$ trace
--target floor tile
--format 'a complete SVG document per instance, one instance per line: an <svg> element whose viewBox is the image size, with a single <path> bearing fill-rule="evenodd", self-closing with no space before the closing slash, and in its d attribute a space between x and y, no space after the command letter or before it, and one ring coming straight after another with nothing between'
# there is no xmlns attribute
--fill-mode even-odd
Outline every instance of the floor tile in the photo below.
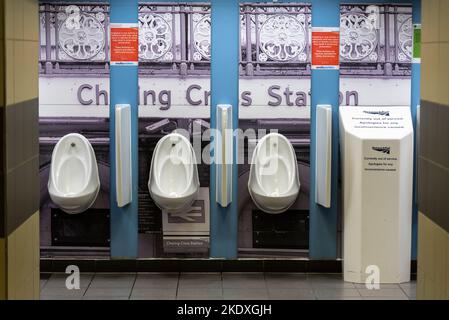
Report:
<svg viewBox="0 0 449 320"><path fill-rule="evenodd" d="M221 289L222 285L221 274L217 273L207 274L201 274L182 274L180 275L178 287L181 288L200 288Z"/></svg>
<svg viewBox="0 0 449 320"><path fill-rule="evenodd" d="M402 297L383 296L372 296L370 297L362 297L363 300L409 300L406 296Z"/></svg>
<svg viewBox="0 0 449 320"><path fill-rule="evenodd" d="M42 290L45 286L48 280L46 279L43 280L42 278L40 281L40 291L42 291Z"/></svg>
<svg viewBox="0 0 449 320"><path fill-rule="evenodd" d="M89 288L127 288L131 289L134 284L136 278L136 274L95 274L94 278L93 278Z"/></svg>
<svg viewBox="0 0 449 320"><path fill-rule="evenodd" d="M286 274L270 273L266 273L265 276L266 283L268 288L279 288L279 289L283 288L287 289L298 288L305 288L309 289L312 288L312 284L309 280L308 282L306 274L299 274L301 273L293 274Z"/></svg>
<svg viewBox="0 0 449 320"><path fill-rule="evenodd" d="M224 288L223 291L223 296L225 300L265 300L269 299L267 290L263 289L242 289L228 288Z"/></svg>
<svg viewBox="0 0 449 320"><path fill-rule="evenodd" d="M177 289L178 283L179 273L164 273L162 274L138 274L136 280L134 284L134 288L138 289L143 288L173 288Z"/></svg>
<svg viewBox="0 0 449 320"><path fill-rule="evenodd" d="M63 273L41 274L41 300L84 299L104 300L109 299L125 300L129 299L140 300L176 299L183 300L214 300L229 299L244 300L248 299L263 300L267 299L302 300L322 299L331 300L399 300L416 299L416 281L398 285L394 284L382 285L380 290L369 290L362 284L354 284L343 281L342 275L338 274L271 273L160 273L117 273L81 274L81 290L68 290L65 285L68 274Z"/></svg>
<svg viewBox="0 0 449 320"><path fill-rule="evenodd" d="M392 288L394 289L381 289L377 290L373 289L374 290L364 289L357 289L363 298L364 297L381 297L402 298L407 298L406 294L404 293L402 289L396 289Z"/></svg>
<svg viewBox="0 0 449 320"><path fill-rule="evenodd" d="M354 284L352 283L343 281L343 276L339 274L308 274L307 279L311 284L313 288L324 288L322 289L331 288L355 288Z"/></svg>
<svg viewBox="0 0 449 320"><path fill-rule="evenodd" d="M79 297L81 298L84 294L86 290L86 288L74 289L70 290L64 287L45 287L40 293L41 297L44 296L58 296L62 298L69 297Z"/></svg>
<svg viewBox="0 0 449 320"><path fill-rule="evenodd" d="M148 300L146 301L155 300L176 300L176 298L175 296L159 297L160 298L156 297L136 296L132 296L131 295L130 300Z"/></svg>
<svg viewBox="0 0 449 320"><path fill-rule="evenodd" d="M127 288L127 287L109 287L105 288L90 288L86 291L85 296L86 297L129 297L131 293L131 287Z"/></svg>
<svg viewBox="0 0 449 320"><path fill-rule="evenodd" d="M142 298L144 298L150 300L172 299L176 299L176 288L168 289L160 289L162 288L157 289L141 288L134 288L131 293L131 299Z"/></svg>
<svg viewBox="0 0 449 320"><path fill-rule="evenodd" d="M247 274L237 273L223 273L223 288L240 288L255 289L266 288L265 278L263 273L251 273Z"/></svg>
<svg viewBox="0 0 449 320"><path fill-rule="evenodd" d="M83 298L83 296L66 296L54 295L56 296L50 295L41 295L40 298L40 300L82 300Z"/></svg>
<svg viewBox="0 0 449 320"><path fill-rule="evenodd" d="M203 289L199 290L193 289L179 288L177 294L177 299L180 300L222 300L223 298L223 293L222 289Z"/></svg>
<svg viewBox="0 0 449 320"><path fill-rule="evenodd" d="M339 289L331 288L328 288L324 289L314 289L315 296L320 300L330 300L328 299L338 300L344 298L350 298L354 297L357 298L361 298L361 296L357 289L349 288L337 288Z"/></svg>
<svg viewBox="0 0 449 320"><path fill-rule="evenodd" d="M415 288L411 287L407 288L401 288L403 292L407 295L407 297L414 299L416 299L416 286Z"/></svg>
<svg viewBox="0 0 449 320"><path fill-rule="evenodd" d="M399 284L399 286L403 289L412 289L416 290L416 281L411 282L403 283Z"/></svg>
<svg viewBox="0 0 449 320"><path fill-rule="evenodd" d="M56 274L52 274L45 284L45 288L66 288L66 283L67 277L70 275L63 273L54 273ZM93 274L86 273L82 273L81 275L80 273L80 288L87 288L91 282L92 278L93 278Z"/></svg>
<svg viewBox="0 0 449 320"><path fill-rule="evenodd" d="M84 295L83 300L129 300L129 297L127 296L85 296Z"/></svg>
<svg viewBox="0 0 449 320"><path fill-rule="evenodd" d="M272 288L268 288L268 295L270 300L315 300L316 298L313 290L311 289L286 289Z"/></svg>
<svg viewBox="0 0 449 320"><path fill-rule="evenodd" d="M379 289L399 289L401 288L399 284L379 284ZM353 283L354 287L358 289L368 289L366 284L362 283Z"/></svg>

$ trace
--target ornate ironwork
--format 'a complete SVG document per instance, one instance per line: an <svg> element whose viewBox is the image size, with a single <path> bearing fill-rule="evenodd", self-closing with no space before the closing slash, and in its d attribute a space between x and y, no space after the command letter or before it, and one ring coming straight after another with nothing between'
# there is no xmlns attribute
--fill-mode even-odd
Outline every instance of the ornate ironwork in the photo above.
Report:
<svg viewBox="0 0 449 320"><path fill-rule="evenodd" d="M293 59L303 53L306 47L306 32L300 20L304 21L306 16L302 15L295 16L284 14L279 14L268 17L265 15L260 15L259 19L262 23L259 34L259 38L260 48L263 52L259 54L259 60L263 62L267 61L268 58L278 61L288 61ZM304 56L302 56L304 61Z"/></svg>
<svg viewBox="0 0 449 320"><path fill-rule="evenodd" d="M412 49L413 45L412 40L412 17L402 15L397 18L401 21L398 32L398 60L402 62L406 61L409 62L412 57Z"/></svg>
<svg viewBox="0 0 449 320"><path fill-rule="evenodd" d="M211 23L210 6L205 4L159 3L143 3L139 7L140 44L139 57L142 64L139 73L155 75L175 74L188 75L205 75L210 72L211 44ZM277 4L245 3L241 5L241 72L248 76L310 76L311 6L306 4L288 3ZM393 4L372 6L358 5L341 5L341 42L340 47L341 75L396 76L409 76L412 51L412 35L411 6ZM108 74L109 70L108 62L109 54L108 39L109 5L105 2L77 4L48 2L40 2L40 72L54 74L67 72Z"/></svg>
<svg viewBox="0 0 449 320"><path fill-rule="evenodd" d="M105 13L99 12L93 14L82 12L78 6L74 5L70 5L65 8L65 12L58 12L57 17L60 24L58 32L58 43L60 50L60 58L71 58L77 60L88 60L96 57L99 59L105 59L104 49L105 43L105 30L102 23L105 19Z"/></svg>
<svg viewBox="0 0 449 320"><path fill-rule="evenodd" d="M376 51L378 43L378 37L376 28L377 22L369 16L362 13L352 12L354 13L347 13L342 15L340 19L340 30L341 34L340 38L340 54L342 58L351 61L359 61L367 58L371 61L377 61L378 56Z"/></svg>
<svg viewBox="0 0 449 320"><path fill-rule="evenodd" d="M162 58L164 60L173 60L173 55L170 51L172 47L172 30L170 24L172 20L172 14L166 14L162 15L156 14L150 14L147 13L143 14L139 14L139 58L146 60L157 60Z"/></svg>
<svg viewBox="0 0 449 320"><path fill-rule="evenodd" d="M196 12L193 16L193 20L195 24L193 32L194 45L196 52L193 53L193 58L195 61L199 61L203 59L203 58L209 60L211 56L211 15L207 14L203 15Z"/></svg>

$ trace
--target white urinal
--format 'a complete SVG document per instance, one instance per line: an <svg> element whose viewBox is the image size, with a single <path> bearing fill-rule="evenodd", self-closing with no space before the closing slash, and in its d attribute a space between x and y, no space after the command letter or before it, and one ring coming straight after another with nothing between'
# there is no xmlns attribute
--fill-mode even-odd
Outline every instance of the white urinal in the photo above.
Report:
<svg viewBox="0 0 449 320"><path fill-rule="evenodd" d="M71 214L81 213L91 207L96 200L100 187L98 168L94 151L90 143L83 135L72 133L61 138L58 142L53 150L48 185L49 194L53 202L64 211Z"/></svg>
<svg viewBox="0 0 449 320"><path fill-rule="evenodd" d="M159 208L165 211L175 213L183 212L188 210L197 196L200 186L195 156L193 148L188 139L177 133L171 133L159 140L153 153L149 176L148 187L151 196Z"/></svg>
<svg viewBox="0 0 449 320"><path fill-rule="evenodd" d="M295 202L300 190L300 185L298 168L296 156L293 146L285 136L277 133L270 133L262 138L258 143L254 151L251 164L248 187L251 197L258 208L267 213L276 214L284 212Z"/></svg>

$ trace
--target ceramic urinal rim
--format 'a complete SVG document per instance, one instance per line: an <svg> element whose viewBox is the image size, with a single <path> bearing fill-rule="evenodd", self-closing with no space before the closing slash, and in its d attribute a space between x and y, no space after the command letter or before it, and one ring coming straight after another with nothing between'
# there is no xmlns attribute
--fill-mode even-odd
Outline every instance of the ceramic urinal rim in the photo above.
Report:
<svg viewBox="0 0 449 320"><path fill-rule="evenodd" d="M252 157L250 168L248 183L247 185L250 196L253 202L257 208L266 213L275 215L277 214L281 214L286 211L294 204L298 197L300 192L299 168L296 155L293 147L291 143L286 136L278 133L270 133L261 138L255 147ZM268 210L265 208L261 207L254 197L253 192L251 185L253 180L252 175L252 170L255 170L256 158L258 156L259 148L264 142L273 136L277 136L278 138L282 139L286 142L290 149L290 154L294 161L294 173L295 177L289 183L289 191L294 188L296 182L298 186L298 190L296 194L295 200L291 202L288 206L281 210ZM282 195L282 196L287 197L294 194L290 192ZM260 180L257 176L255 178L258 184ZM270 197L268 196L262 195L265 197ZM254 174L257 175L257 172Z"/></svg>

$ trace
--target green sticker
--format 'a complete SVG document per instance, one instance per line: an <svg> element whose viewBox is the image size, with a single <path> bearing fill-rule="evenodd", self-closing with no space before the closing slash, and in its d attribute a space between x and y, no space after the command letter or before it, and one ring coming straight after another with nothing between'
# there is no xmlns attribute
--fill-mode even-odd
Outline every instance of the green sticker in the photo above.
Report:
<svg viewBox="0 0 449 320"><path fill-rule="evenodd" d="M416 24L414 25L413 26L413 59L415 59L419 60L421 57L421 24Z"/></svg>

